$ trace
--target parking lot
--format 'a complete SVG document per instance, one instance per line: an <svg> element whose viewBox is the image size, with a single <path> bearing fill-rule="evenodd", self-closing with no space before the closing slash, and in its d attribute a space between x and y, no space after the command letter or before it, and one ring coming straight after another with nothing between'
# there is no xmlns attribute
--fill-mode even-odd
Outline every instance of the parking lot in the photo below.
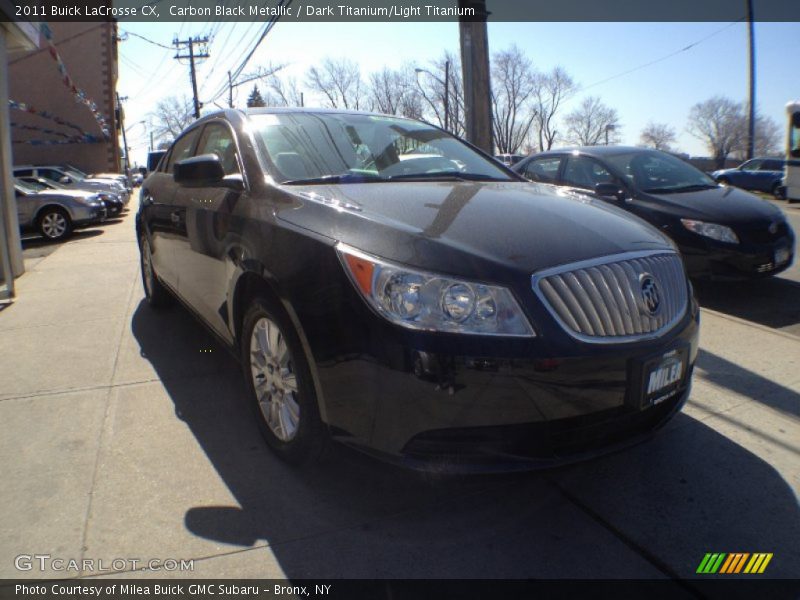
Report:
<svg viewBox="0 0 800 600"><path fill-rule="evenodd" d="M6 478L0 492L0 577L107 576L112 572L18 570L18 555L46 554L64 559L127 560L123 575L153 577L154 571L136 571L129 561L193 559L192 571L158 571L157 576L297 578L691 578L706 552L768 552L774 555L763 577L796 577L800 552L800 459L800 268L797 264L776 279L746 284L703 284L696 287L702 305L701 346L690 403L654 439L623 452L564 468L516 475L459 477L415 474L336 447L316 469L294 470L277 460L266 448L244 402L244 385L234 360L180 307L156 314L143 301L133 220L136 199L121 220L76 233L68 243L52 245L30 240L24 242L27 273L17 281L18 301L0 312L0 424ZM800 206L776 201L800 232Z"/></svg>

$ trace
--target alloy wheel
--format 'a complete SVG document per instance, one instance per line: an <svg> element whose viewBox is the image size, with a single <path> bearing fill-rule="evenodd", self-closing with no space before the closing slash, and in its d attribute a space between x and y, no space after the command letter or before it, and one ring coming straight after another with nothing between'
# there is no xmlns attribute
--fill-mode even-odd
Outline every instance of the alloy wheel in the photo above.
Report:
<svg viewBox="0 0 800 600"><path fill-rule="evenodd" d="M293 360L284 336L277 324L269 318L261 317L255 324L252 331L250 343L250 361L252 382L262 416L274 435L283 442L289 442L296 436L300 422L300 406L298 400L297 380Z"/></svg>
<svg viewBox="0 0 800 600"><path fill-rule="evenodd" d="M58 239L64 235L68 226L67 219L62 213L54 211L47 214L42 218L41 225L41 229L45 236L51 239Z"/></svg>

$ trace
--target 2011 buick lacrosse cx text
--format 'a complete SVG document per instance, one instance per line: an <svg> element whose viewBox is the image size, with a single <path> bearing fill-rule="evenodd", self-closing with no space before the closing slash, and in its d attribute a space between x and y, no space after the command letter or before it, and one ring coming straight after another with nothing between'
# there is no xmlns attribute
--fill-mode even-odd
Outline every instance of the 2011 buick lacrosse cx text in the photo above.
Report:
<svg viewBox="0 0 800 600"><path fill-rule="evenodd" d="M313 462L332 439L411 468L460 471L521 469L553 465L603 453L643 439L670 419L687 400L698 346L699 310L675 244L646 222L598 199L527 181L468 144L438 128L419 121L377 114L328 110L256 109L221 111L195 121L178 138L143 185L137 223L144 288L152 309L178 298L240 359L254 413L267 444L282 458L293 463Z"/></svg>

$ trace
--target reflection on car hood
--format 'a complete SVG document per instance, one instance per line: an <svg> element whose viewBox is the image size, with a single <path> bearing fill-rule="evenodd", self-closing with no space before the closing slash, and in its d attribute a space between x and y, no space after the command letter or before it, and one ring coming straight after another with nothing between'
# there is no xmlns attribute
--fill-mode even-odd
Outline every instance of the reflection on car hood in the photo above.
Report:
<svg viewBox="0 0 800 600"><path fill-rule="evenodd" d="M664 209L675 215L690 218L694 218L722 224L735 224L755 221L772 220L781 215L781 211L767 201L747 192L734 187L718 187L710 189L684 193L664 194L646 194L652 198L657 199Z"/></svg>
<svg viewBox="0 0 800 600"><path fill-rule="evenodd" d="M672 248L669 241L646 223L602 201L554 191L552 186L517 182L438 182L371 183L285 187L296 201L280 211L277 218L384 258L437 271L465 274L464 269L474 263L487 261L500 267L529 274L545 267L628 251Z"/></svg>
<svg viewBox="0 0 800 600"><path fill-rule="evenodd" d="M95 192L77 189L60 189L56 190L43 190L37 193L37 196L45 196L55 198L61 197L62 198L66 197L73 198L88 198L96 195Z"/></svg>

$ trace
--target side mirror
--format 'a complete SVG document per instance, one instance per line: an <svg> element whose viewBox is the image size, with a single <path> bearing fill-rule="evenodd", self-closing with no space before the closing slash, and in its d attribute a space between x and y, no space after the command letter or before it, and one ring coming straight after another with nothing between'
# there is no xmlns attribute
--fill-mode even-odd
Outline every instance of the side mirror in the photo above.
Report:
<svg viewBox="0 0 800 600"><path fill-rule="evenodd" d="M182 160L175 163L173 176L176 183L190 187L201 187L222 185L222 182L225 177L225 173L218 156L211 154L206 154Z"/></svg>
<svg viewBox="0 0 800 600"><path fill-rule="evenodd" d="M59 183L65 184L69 184L73 182L72 181L70 177L66 176L62 176L59 180Z"/></svg>
<svg viewBox="0 0 800 600"><path fill-rule="evenodd" d="M600 183L595 186L594 193L598 196L605 199L612 199L621 203L626 199L626 195L623 189L619 185L611 183Z"/></svg>

